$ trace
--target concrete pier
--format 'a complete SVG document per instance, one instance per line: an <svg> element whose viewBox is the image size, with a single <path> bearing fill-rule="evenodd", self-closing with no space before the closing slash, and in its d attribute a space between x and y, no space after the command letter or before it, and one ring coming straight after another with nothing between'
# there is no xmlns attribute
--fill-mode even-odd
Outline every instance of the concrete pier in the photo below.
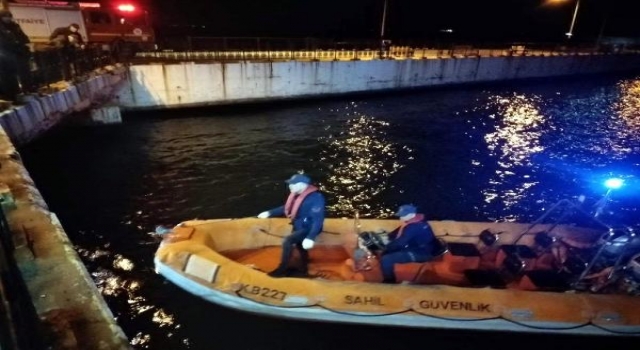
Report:
<svg viewBox="0 0 640 350"><path fill-rule="evenodd" d="M69 239L56 215L50 211L21 160L14 145L27 143L75 113L101 107L104 102L111 99L113 90L126 79L125 70L116 67L98 73L86 81L46 96L34 96L29 98L24 105L0 113L0 196L9 228L9 240L14 249L0 251L0 255L11 254L19 270L40 323L40 333L28 336L42 337L41 342L47 349L131 349L128 339L118 324Z"/></svg>
<svg viewBox="0 0 640 350"><path fill-rule="evenodd" d="M26 97L23 105L18 106L0 113L0 125L5 131L13 143L18 146L29 142L61 122L66 117L78 112L90 110L94 108L100 109L112 99L116 90L121 89L121 85L126 84L126 68L122 66L109 67L85 81L75 85L71 85L63 82L58 84L61 91L42 96L31 95Z"/></svg>
<svg viewBox="0 0 640 350"><path fill-rule="evenodd" d="M174 108L313 97L344 94L474 83L503 81L533 78L552 77L626 71L640 68L640 54L634 53L608 54L596 53L550 56L543 53L539 55L515 56L504 54L500 56L459 56L455 55L442 58L422 58L355 60L313 60L261 61L241 60L217 62L194 62L143 64L130 66L128 83L116 92L119 105L125 110Z"/></svg>

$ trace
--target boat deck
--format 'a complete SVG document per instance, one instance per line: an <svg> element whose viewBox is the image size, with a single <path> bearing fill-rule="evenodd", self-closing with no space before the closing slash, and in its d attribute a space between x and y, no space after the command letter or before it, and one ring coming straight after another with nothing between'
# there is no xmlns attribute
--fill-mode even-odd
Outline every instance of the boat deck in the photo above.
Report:
<svg viewBox="0 0 640 350"><path fill-rule="evenodd" d="M398 282L408 282L414 284L438 284L468 287L486 287L528 290L563 291L569 289L569 274L559 273L554 256L550 253L536 254L525 246L507 245L479 253L470 244L449 244L447 251L429 262L397 264L395 270ZM340 245L318 245L310 251L309 276L339 281L382 282L382 277L378 262L374 258L369 269L358 269L347 249ZM263 248L234 250L222 252L225 257L266 273L277 267L281 253L281 246L268 246ZM299 256L295 248L290 265L292 273L290 277L302 277L294 272L299 265Z"/></svg>
<svg viewBox="0 0 640 350"><path fill-rule="evenodd" d="M332 280L347 280L343 274L345 263L350 257L345 248L341 246L316 246L310 252L309 275ZM276 268L279 263L282 250L281 246L271 246L257 249L245 249L223 252L223 255L228 258L244 265L249 266L266 273ZM290 265L294 269L300 265L298 251L294 249Z"/></svg>

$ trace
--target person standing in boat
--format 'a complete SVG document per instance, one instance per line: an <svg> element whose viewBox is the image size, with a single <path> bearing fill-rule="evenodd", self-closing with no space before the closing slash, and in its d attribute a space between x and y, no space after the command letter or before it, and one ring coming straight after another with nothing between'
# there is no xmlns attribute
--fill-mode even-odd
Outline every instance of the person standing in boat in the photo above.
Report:
<svg viewBox="0 0 640 350"><path fill-rule="evenodd" d="M309 257L308 250L313 248L316 237L321 233L323 226L325 215L325 199L323 194L319 191L317 187L311 184L311 179L307 176L303 174L294 174L291 178L285 181L289 187L290 193L284 205L258 214L258 218L267 218L273 216L285 216L291 219L293 227L292 233L284 239L282 246L282 253L280 263L277 268L268 274L273 277L284 277L289 273L288 268L288 263L291 257L293 245L299 250L301 259L301 274L306 275L308 271L308 267Z"/></svg>
<svg viewBox="0 0 640 350"><path fill-rule="evenodd" d="M436 243L436 238L430 226L426 221L423 214L417 213L417 208L409 204L399 206L396 216L402 221L401 225L389 234L389 242L385 247L381 254L381 268L383 276L383 283L395 283L396 279L394 271L394 265L397 264L413 262L426 262L432 258L434 247Z"/></svg>

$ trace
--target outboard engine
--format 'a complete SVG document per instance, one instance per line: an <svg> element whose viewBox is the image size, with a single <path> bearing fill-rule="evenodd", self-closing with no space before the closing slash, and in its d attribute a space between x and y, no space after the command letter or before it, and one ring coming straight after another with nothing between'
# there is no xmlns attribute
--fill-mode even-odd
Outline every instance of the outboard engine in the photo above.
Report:
<svg viewBox="0 0 640 350"><path fill-rule="evenodd" d="M622 258L622 260L625 260L631 256L640 253L640 236L631 236L627 235L617 237L610 241L606 243L603 252L606 256L616 258Z"/></svg>
<svg viewBox="0 0 640 350"><path fill-rule="evenodd" d="M623 278L622 282L620 286L621 291L627 294L631 295L636 296L640 295L640 252L631 258L625 267L625 274Z"/></svg>
<svg viewBox="0 0 640 350"><path fill-rule="evenodd" d="M619 228L620 229L611 230L607 233L599 240L600 252L597 257L596 265L601 268L603 267L615 265L617 270L618 267L623 267L630 258L636 254L640 253L640 236L636 235L633 228L629 227Z"/></svg>
<svg viewBox="0 0 640 350"><path fill-rule="evenodd" d="M631 273L629 275L630 267L627 265L630 264L633 256L640 255L640 239L631 227L621 227L623 228L611 229L603 235L597 243L598 251L590 259L588 264L574 284L577 289L588 287L593 292L611 291L615 290L619 293L631 293L633 289L637 291L636 280Z"/></svg>

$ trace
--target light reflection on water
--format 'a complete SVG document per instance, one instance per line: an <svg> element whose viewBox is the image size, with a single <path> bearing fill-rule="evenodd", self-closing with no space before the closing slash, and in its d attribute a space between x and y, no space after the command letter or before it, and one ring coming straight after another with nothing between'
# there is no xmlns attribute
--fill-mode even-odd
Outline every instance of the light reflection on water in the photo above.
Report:
<svg viewBox="0 0 640 350"><path fill-rule="evenodd" d="M326 181L321 184L324 191L334 196L334 202L328 205L328 210L338 216L351 216L357 211L363 216L383 217L389 213L389 209L376 204L381 202L378 197L388 186L388 179L395 173L404 166L399 159L398 146L389 140L386 136L390 123L367 115L359 115L356 111L356 116L346 121L345 126L338 129L338 135L331 134L318 140L324 145L319 161L327 165ZM412 157L406 157L402 161L406 162L410 161Z"/></svg>
<svg viewBox="0 0 640 350"><path fill-rule="evenodd" d="M543 130L545 119L540 113L538 105L542 103L538 97L519 94L515 94L511 96L491 96L485 106L481 106L480 110L484 109L495 111L488 117L494 120L494 131L484 135L489 156L494 158L497 165L495 172L489 181L486 188L482 190L486 203L491 204L495 201L501 201L501 206L507 211L518 203L537 182L532 180L527 169L532 166L531 156L544 150L540 140ZM515 221L515 216L502 218L505 221ZM473 163L483 167L484 164L479 161Z"/></svg>
<svg viewBox="0 0 640 350"><path fill-rule="evenodd" d="M640 79L622 79L481 89L468 88L452 91L433 91L349 101L318 101L309 106L292 106L226 115L189 116L190 111L180 111L171 118L138 120L133 115L120 127L64 130L21 151L30 172L46 200L60 218L97 285L136 349L212 349L211 333L214 329L221 348L250 348L271 349L294 348L312 336L320 348L334 348L336 343L361 347L353 327L308 325L267 320L215 307L179 290L153 272L153 254L158 243L147 234L157 224L174 224L186 219L249 216L282 202L286 195L285 179L299 169L309 172L329 196L329 216L352 216L357 209L362 216L385 217L395 210L392 204L411 199L432 218L459 220L528 220L538 218L540 211L557 200L580 194L602 195L601 179L608 174L623 174L631 186L612 198L623 217L639 224L640 120ZM424 331L386 329L382 332L360 328L369 349L390 349L398 338L422 339L426 333L438 347L438 334ZM238 329L257 336L237 338ZM457 348L472 348L476 343L472 341Z"/></svg>
<svg viewBox="0 0 640 350"><path fill-rule="evenodd" d="M103 268L93 272L91 274L98 289L105 297L120 298L125 299L130 314L142 317L147 313L151 315L151 322L155 324L160 328L166 328L176 330L180 328L180 324L175 324L175 316L149 302L141 289L144 282L134 278L128 278L119 274L117 271L133 271L135 267L134 262L120 254L113 254L102 249L98 249L93 252L80 248L78 250L81 256L90 261L95 261L101 259L111 260L113 269ZM143 332L138 332L130 339L130 343L138 348L147 348L151 341L151 335ZM170 331L165 336L172 337L174 332ZM184 338L183 343L188 345L188 340Z"/></svg>
<svg viewBox="0 0 640 350"><path fill-rule="evenodd" d="M619 127L616 128L616 134L614 139L618 140L623 144L619 147L617 147L617 151L624 150L624 154L640 153L640 149L637 142L640 132L640 80L623 80L618 85L620 92L618 101L614 101L611 108L615 113L612 115L619 118L611 118L614 120L619 119Z"/></svg>

